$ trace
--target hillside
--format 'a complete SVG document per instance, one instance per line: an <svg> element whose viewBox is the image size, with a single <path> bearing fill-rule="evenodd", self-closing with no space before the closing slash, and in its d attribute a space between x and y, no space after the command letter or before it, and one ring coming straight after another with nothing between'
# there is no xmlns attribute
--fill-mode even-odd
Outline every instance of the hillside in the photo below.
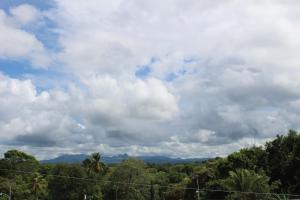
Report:
<svg viewBox="0 0 300 200"><path fill-rule="evenodd" d="M135 158L139 160L141 160L147 163L160 164L165 164L167 163L174 164L184 163L201 162L209 159L207 158L193 158L189 159L177 158L173 158L165 156L137 156L137 157L126 155L128 154L122 154L124 155L110 156L102 156L101 158L103 163L108 164L115 164L120 163L124 160L125 160L129 158ZM80 163L89 156L84 154L67 155L62 155L52 159L44 160L40 161L43 163L50 163L54 164L61 163L69 164Z"/></svg>

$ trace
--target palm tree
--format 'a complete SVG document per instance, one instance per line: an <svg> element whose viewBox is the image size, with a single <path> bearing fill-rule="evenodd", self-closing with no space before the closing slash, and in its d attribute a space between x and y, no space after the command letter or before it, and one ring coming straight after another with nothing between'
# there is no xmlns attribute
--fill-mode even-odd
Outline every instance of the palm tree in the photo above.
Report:
<svg viewBox="0 0 300 200"><path fill-rule="evenodd" d="M233 172L234 171L229 172L229 177L224 181L223 186L228 190L232 191L236 191L227 196L227 199L238 199L242 200L259 199L269 199L269 195L264 194L256 194L259 193L270 193L270 186L268 183L269 179L266 175L262 174L258 174L253 171L244 169L240 169Z"/></svg>
<svg viewBox="0 0 300 200"><path fill-rule="evenodd" d="M103 172L105 167L103 163L101 161L101 157L100 153L96 152L98 153L92 153L88 158L83 161L83 166L87 169L88 173L89 173L93 172L99 174L97 173Z"/></svg>
<svg viewBox="0 0 300 200"><path fill-rule="evenodd" d="M35 173L33 178L32 181L31 189L36 199L37 200L38 200L38 199L41 193L42 194L46 192L47 184L46 180L38 173Z"/></svg>

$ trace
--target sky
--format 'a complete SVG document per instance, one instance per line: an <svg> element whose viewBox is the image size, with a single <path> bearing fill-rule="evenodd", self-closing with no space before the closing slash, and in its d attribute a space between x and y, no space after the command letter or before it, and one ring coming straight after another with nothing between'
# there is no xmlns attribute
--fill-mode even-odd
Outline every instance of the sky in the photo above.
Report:
<svg viewBox="0 0 300 200"><path fill-rule="evenodd" d="M289 129L299 129L300 123L300 2L296 0L285 1L281 0L145 0L83 0L0 0L0 154L12 148L22 150L43 159L65 154L100 152L105 155L127 154L132 155L164 155L172 157L207 157L224 156L241 148L262 144L280 134L286 134Z"/></svg>

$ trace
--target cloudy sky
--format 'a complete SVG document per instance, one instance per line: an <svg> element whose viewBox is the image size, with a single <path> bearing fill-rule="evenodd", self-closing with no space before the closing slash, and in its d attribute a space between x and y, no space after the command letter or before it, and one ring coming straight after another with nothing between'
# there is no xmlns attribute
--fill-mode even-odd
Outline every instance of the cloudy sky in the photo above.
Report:
<svg viewBox="0 0 300 200"><path fill-rule="evenodd" d="M203 157L222 156L244 147L260 144L278 134L284 134L289 129L299 129L300 122L300 2L295 0L230 0L226 1L212 0L63 0L0 0L0 153L13 148L24 150L41 158L50 157L67 153L86 153L97 151L107 155L126 153L133 155L165 155L177 157Z"/></svg>

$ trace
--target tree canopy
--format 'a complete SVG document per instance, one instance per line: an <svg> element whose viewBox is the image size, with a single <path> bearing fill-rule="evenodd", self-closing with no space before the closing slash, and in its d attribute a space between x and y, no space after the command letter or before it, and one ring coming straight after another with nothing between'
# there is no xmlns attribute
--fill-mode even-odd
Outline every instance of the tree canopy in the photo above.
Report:
<svg viewBox="0 0 300 200"><path fill-rule="evenodd" d="M295 131L291 130L287 135L279 135L273 140L260 147L255 146L242 149L223 158L215 158L199 163L171 164L148 164L136 159L125 160L119 164L106 165L102 162L100 153L93 153L81 163L75 164L40 164L35 157L24 152L16 150L9 150L4 154L4 158L0 160L0 193L9 194L11 188L12 200L26 199L31 200L43 199L48 200L79 200L83 199L106 200L196 200L199 194L201 199L222 199L233 200L268 199L275 200L296 199L296 196L290 196L285 194L300 194L300 135Z"/></svg>

